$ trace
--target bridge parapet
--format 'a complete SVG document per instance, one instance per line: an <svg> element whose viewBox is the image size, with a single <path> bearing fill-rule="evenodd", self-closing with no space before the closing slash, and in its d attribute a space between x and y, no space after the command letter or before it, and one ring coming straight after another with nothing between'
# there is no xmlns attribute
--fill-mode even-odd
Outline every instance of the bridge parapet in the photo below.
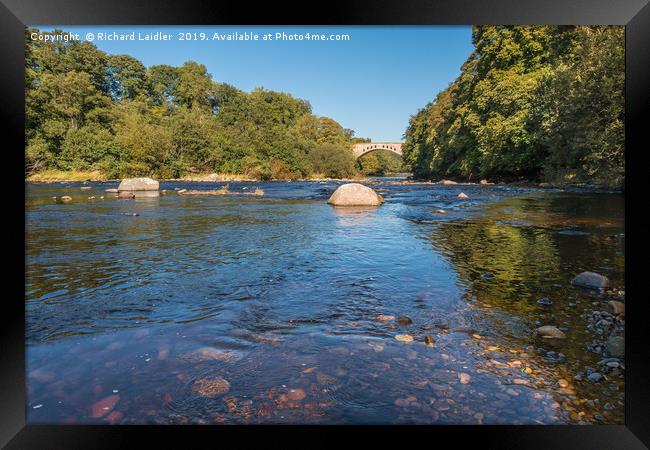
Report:
<svg viewBox="0 0 650 450"><path fill-rule="evenodd" d="M353 154L356 159L370 152L378 150L387 150L402 156L402 143L398 142L369 142L367 143L362 143L354 144L353 149Z"/></svg>

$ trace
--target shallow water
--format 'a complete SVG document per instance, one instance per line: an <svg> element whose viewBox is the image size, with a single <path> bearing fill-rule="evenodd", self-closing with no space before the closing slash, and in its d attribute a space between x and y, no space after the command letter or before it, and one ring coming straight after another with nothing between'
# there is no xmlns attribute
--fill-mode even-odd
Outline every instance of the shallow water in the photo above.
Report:
<svg viewBox="0 0 650 450"><path fill-rule="evenodd" d="M212 189L222 183L160 183L167 195L125 201L103 191L117 183L30 184L27 188L26 311L27 315L28 421L34 423L339 423L510 424L623 423L623 377L610 374L598 383L573 378L587 366L594 368L603 357L588 350L590 341L607 339L588 330L584 314L607 309L608 293L585 292L570 285L571 278L586 269L608 276L615 290L624 290L624 213L622 195L538 190L504 186L401 184L387 178L372 183L387 201L377 209L333 208L325 201L338 184L321 182L229 183L233 196L178 196L177 188ZM540 343L531 333L541 323L566 328L567 340ZM379 315L407 316L413 323L377 322ZM263 197L245 196L258 186L266 192ZM411 334L415 342L398 342L395 335ZM72 202L64 204L51 198L72 195ZM461 190L471 197L467 202L456 199ZM540 297L549 297L552 305L538 305Z"/></svg>

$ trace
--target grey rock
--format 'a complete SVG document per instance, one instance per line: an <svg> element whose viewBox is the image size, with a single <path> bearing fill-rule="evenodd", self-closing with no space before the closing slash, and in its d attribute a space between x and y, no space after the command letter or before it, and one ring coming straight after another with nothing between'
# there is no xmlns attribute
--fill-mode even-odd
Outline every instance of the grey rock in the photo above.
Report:
<svg viewBox="0 0 650 450"><path fill-rule="evenodd" d="M118 188L118 192L125 191L159 191L159 182L150 178L131 178L122 180Z"/></svg>
<svg viewBox="0 0 650 450"><path fill-rule="evenodd" d="M611 357L615 357L619 358L623 356L625 352L625 339L621 336L612 336L607 340L606 344L606 348L607 354Z"/></svg>
<svg viewBox="0 0 650 450"><path fill-rule="evenodd" d="M572 285L591 289L601 289L605 288L609 286L609 281L606 277L596 273L587 271L583 272L572 279L571 283Z"/></svg>
<svg viewBox="0 0 650 450"><path fill-rule="evenodd" d="M383 198L372 189L359 183L349 183L339 186L329 199L327 202L335 206L377 206L383 203Z"/></svg>
<svg viewBox="0 0 650 450"><path fill-rule="evenodd" d="M538 304L545 305L552 305L553 302L547 297L543 297L537 301Z"/></svg>
<svg viewBox="0 0 650 450"><path fill-rule="evenodd" d="M593 382L597 382L601 380L604 377L598 372L593 372L588 376L588 380Z"/></svg>

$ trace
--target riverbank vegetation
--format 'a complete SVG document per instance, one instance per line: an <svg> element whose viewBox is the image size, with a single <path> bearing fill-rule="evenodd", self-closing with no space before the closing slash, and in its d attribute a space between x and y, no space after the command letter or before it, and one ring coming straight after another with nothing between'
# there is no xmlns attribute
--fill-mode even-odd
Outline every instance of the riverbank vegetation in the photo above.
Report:
<svg viewBox="0 0 650 450"><path fill-rule="evenodd" d="M295 179L313 176L342 178L355 176L358 172L350 146L357 141L352 130L345 129L333 119L314 115L308 102L284 93L258 88L247 93L227 84L214 81L204 65L189 60L180 67L161 65L146 67L132 56L107 54L90 43L71 40L48 42L30 40L30 34L36 30L27 29L26 37L26 176L31 180L69 179L73 178L98 179L149 176L163 179L184 177L204 173L224 173L237 174L253 179Z"/></svg>
<svg viewBox="0 0 650 450"><path fill-rule="evenodd" d="M366 176L387 176L395 174L403 173L407 171L404 167L401 156L386 150L378 150L366 154L357 160L357 165L360 172Z"/></svg>
<svg viewBox="0 0 650 450"><path fill-rule="evenodd" d="M505 181L523 179L540 181L602 184L617 187L624 184L624 28L619 27L526 26L474 26L472 38L475 49L464 64L457 79L433 101L417 112L410 120L403 149L406 162L418 178L453 178L474 181L483 178Z"/></svg>

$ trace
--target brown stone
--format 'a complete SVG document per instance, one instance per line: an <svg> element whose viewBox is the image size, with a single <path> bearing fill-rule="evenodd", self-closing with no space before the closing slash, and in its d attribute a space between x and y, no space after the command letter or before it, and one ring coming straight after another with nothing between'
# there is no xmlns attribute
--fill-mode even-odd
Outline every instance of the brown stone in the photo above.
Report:
<svg viewBox="0 0 650 450"><path fill-rule="evenodd" d="M611 308L614 315L625 315L625 304L619 301L618 301L613 300L608 302L608 303Z"/></svg>

